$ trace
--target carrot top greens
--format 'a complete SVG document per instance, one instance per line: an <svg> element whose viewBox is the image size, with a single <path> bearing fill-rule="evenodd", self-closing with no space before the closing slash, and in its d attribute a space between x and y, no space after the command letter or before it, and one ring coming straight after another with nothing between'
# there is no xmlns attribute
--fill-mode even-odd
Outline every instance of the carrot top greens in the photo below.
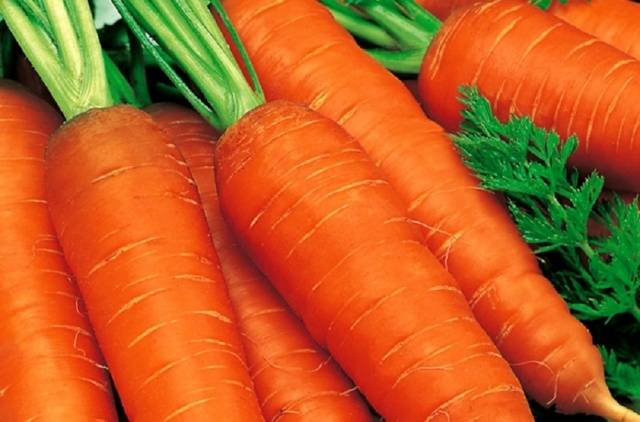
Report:
<svg viewBox="0 0 640 422"><path fill-rule="evenodd" d="M88 2L84 0L66 0L62 8L60 0L0 0L0 10L14 36L50 91L65 116L70 118L91 108L111 106L115 101L109 88L101 49Z"/></svg>
<svg viewBox="0 0 640 422"><path fill-rule="evenodd" d="M533 246L547 274L566 301L576 317L588 323L597 340L602 332L611 337L607 343L616 345L615 351L601 348L606 365L609 384L617 393L640 401L640 353L624 340L640 335L640 249L636 240L640 237L640 213L638 209L638 198L628 205L615 195L610 199L601 199L605 179L595 172L582 180L576 170L567 165L568 159L577 148L578 140L574 136L561 143L558 134L536 127L528 117L513 117L503 124L493 114L489 102L474 88L464 87L462 101L466 108L463 112L464 121L460 133L455 136L456 143L466 163L478 176L486 189L503 194L507 200L509 210L525 240ZM601 225L607 234L601 235L590 233L590 224L593 220Z"/></svg>
<svg viewBox="0 0 640 422"><path fill-rule="evenodd" d="M200 0L114 0L113 2L135 35L140 41L145 49L151 53L158 64L194 108L218 129L223 130L238 120L246 113L264 102L264 98L255 73L240 42L223 9L219 0L204 1ZM229 35L233 43L237 47L250 78L248 82L227 41L223 29ZM213 7L215 12L222 22L223 30L216 22L209 8L210 3ZM183 76L184 73L198 87L199 93L191 88ZM173 68L177 62L181 69Z"/></svg>
<svg viewBox="0 0 640 422"><path fill-rule="evenodd" d="M320 0L343 26L357 37L372 45L366 51L386 68L395 72L417 74L420 69L424 55L431 42L442 26L442 22L426 10L420 6L413 0L346 0L341 2L336 0Z"/></svg>

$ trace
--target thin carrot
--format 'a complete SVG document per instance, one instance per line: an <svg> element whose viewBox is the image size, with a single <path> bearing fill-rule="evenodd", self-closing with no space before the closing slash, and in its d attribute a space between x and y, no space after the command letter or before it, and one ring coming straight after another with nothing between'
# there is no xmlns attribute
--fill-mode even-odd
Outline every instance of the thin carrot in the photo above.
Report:
<svg viewBox="0 0 640 422"><path fill-rule="evenodd" d="M482 0L416 0L416 2L423 7L428 10L435 16L443 20L447 18L455 9L469 5Z"/></svg>
<svg viewBox="0 0 640 422"><path fill-rule="evenodd" d="M232 303L239 319L238 324L246 351L250 372L265 418L270 421L371 421L372 417L353 385L325 352L320 349L261 273L257 270L240 249L228 228L220 212L214 174L214 158L216 131L198 114L186 108L169 104L156 104L146 109L158 123L164 127L184 157L198 188L215 246L218 253Z"/></svg>
<svg viewBox="0 0 640 422"><path fill-rule="evenodd" d="M4 80L0 82L0 108L2 115L0 130L0 229L2 240L0 244L0 357L0 421L56 420L60 421L117 420L107 372L75 284L68 270L48 215L44 179L44 151L48 136L61 124L61 118L50 106L15 83Z"/></svg>
<svg viewBox="0 0 640 422"><path fill-rule="evenodd" d="M613 400L604 382L602 360L585 327L572 317L565 304L549 282L541 275L535 259L505 211L493 196L479 188L477 181L464 166L450 140L440 127L426 118L418 105L401 83L366 55L353 40L315 0L226 0L225 5L245 44L263 84L267 98L289 99L303 103L338 122L357 139L401 196L406 210L415 222L424 228L429 247L456 278L480 322L518 374L525 388L536 400L565 412L593 412L621 421L626 411ZM449 67L449 74L455 74L460 66Z"/></svg>
<svg viewBox="0 0 640 422"><path fill-rule="evenodd" d="M111 97L99 44L87 2L78 2L26 4L16 0L0 2L2 14L69 121L54 133L46 153L46 188L50 214L69 265L75 275L90 318L129 419L135 421L261 421L262 417L246 366L240 337L194 182L183 158L162 128L146 113L129 106L115 106ZM35 7L40 19L31 20Z"/></svg>
<svg viewBox="0 0 640 422"><path fill-rule="evenodd" d="M220 86L224 95L213 106L213 121L226 131L217 148L223 151L216 166L221 205L236 229L244 228L245 218L263 208L254 225L268 232L251 251L280 293L302 319L314 339L330 353L379 412L389 420L433 420L451 415L451 420L531 420L531 414L515 376L475 320L452 278L420 243L419 232L406 222L395 194L364 153L339 125L302 106L282 101L265 103L259 93L257 105L233 97L240 93L254 99L261 90L250 62L243 59L255 89L243 78L244 86ZM193 35L177 40L163 25L168 14L158 19L150 12L167 0L152 0L153 9L147 9L150 0L114 0L127 22L148 50L159 56L164 47L180 63L189 62L208 49L225 50L224 60L234 61L231 49L224 47L223 36L204 3L194 0L187 15L199 17ZM195 83L207 99L215 97L208 80L222 65L215 65L193 74ZM211 3L233 39L237 38L219 1ZM263 161L251 156L253 148L265 145ZM277 186L282 186L282 194L273 197L274 203L264 202ZM256 240L243 229L235 232L255 246ZM179 84L196 105L187 84ZM300 207L285 209L298 199ZM233 74L243 75L239 65Z"/></svg>

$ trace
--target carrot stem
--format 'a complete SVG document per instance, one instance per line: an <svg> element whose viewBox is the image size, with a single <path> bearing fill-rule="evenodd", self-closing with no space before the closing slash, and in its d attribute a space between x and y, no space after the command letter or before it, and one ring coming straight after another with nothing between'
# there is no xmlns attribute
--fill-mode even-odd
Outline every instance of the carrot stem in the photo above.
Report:
<svg viewBox="0 0 640 422"><path fill-rule="evenodd" d="M398 42L383 29L379 27L373 22L365 18L351 8L336 0L321 0L341 26L347 28L352 34L358 38L380 47L394 49L399 47Z"/></svg>
<svg viewBox="0 0 640 422"><path fill-rule="evenodd" d="M111 106L114 102L109 89L102 53L88 3L83 0L72 0L65 2L63 8L58 0L45 0L39 5L32 0L1 0L0 11L22 49L43 80L66 117L71 118L91 108Z"/></svg>
<svg viewBox="0 0 640 422"><path fill-rule="evenodd" d="M130 77L132 87L141 107L151 104L151 99L146 72L146 66L144 52L142 45L132 32L128 30L128 34L131 58Z"/></svg>
<svg viewBox="0 0 640 422"><path fill-rule="evenodd" d="M413 0L352 0L345 6L333 0L320 0L335 15L347 15L344 9L350 9L354 15L358 16L358 12L364 14L362 20L369 25L364 32L360 27L360 22L354 19L337 19L341 24L355 36L375 45L377 48L369 49L368 53L388 69L396 72L412 74L418 74L425 53L435 36L442 26L442 22ZM371 26L383 31L396 42L396 46L390 47L387 42L381 44L368 34L374 31Z"/></svg>
<svg viewBox="0 0 640 422"><path fill-rule="evenodd" d="M255 75L250 66L247 67L251 81L247 81L230 48L207 6L211 3L237 45L245 61L246 55L239 44L239 38L228 27L228 20L218 1L203 2L199 0L114 0L114 4L144 48L151 52L161 68L197 111L218 129L223 130L238 120L249 111L264 103L264 97ZM163 59L163 52L170 55L197 86L204 99L192 90L170 63Z"/></svg>

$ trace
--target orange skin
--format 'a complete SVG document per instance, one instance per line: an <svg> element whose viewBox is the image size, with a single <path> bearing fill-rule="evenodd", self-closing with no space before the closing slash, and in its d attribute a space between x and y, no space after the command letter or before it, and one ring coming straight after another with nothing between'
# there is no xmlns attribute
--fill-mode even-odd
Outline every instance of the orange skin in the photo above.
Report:
<svg viewBox="0 0 640 422"><path fill-rule="evenodd" d="M443 20L447 18L450 15L452 11L458 8L469 5L482 0L416 0L416 2L440 19Z"/></svg>
<svg viewBox="0 0 640 422"><path fill-rule="evenodd" d="M183 158L162 128L147 114L127 105L89 111L74 118L55 133L47 153L46 167L47 187L51 216L69 264L75 274L97 336L129 419L136 422L185 421L261 421L262 417L246 366L240 337L195 184Z"/></svg>
<svg viewBox="0 0 640 422"><path fill-rule="evenodd" d="M548 11L557 17L586 32L602 40L637 59L640 59L640 26L638 22L640 18L640 4L627 0L570 0L564 5L555 0ZM417 0L418 3L442 20L447 18L454 10L484 0Z"/></svg>
<svg viewBox="0 0 640 422"><path fill-rule="evenodd" d="M275 101L254 110L225 132L216 149L216 177L221 206L229 224L258 265L302 320L314 339L331 354L382 416L389 421L529 421L532 417L519 383L489 338L473 317L463 295L453 279L422 244L419 231L409 222L399 198L367 155L339 125L304 107L283 101Z"/></svg>
<svg viewBox="0 0 640 422"><path fill-rule="evenodd" d="M528 392L541 403L556 406L564 412L606 412L603 407L611 406L611 397L605 384L601 358L586 328L570 314L565 303L540 272L535 258L506 212L494 195L481 189L477 181L463 164L450 140L441 127L426 118L416 101L400 82L361 50L348 33L335 22L326 9L313 0L228 0L224 3L250 55L268 98L282 98L306 104L342 125L356 139L382 171L400 197L409 216L425 232L427 245L454 276L471 305L477 319L513 367Z"/></svg>
<svg viewBox="0 0 640 422"><path fill-rule="evenodd" d="M498 117L505 120L512 113L530 116L537 125L556 130L563 138L575 133L581 141L570 163L587 173L595 169L605 176L609 187L632 191L640 191L640 112L634 92L640 93L640 62L545 12L520 0L496 0L461 9L450 16L428 50L419 77L420 93L429 115L450 131L456 131L461 120L458 87L464 84L477 85L483 95L490 100Z"/></svg>
<svg viewBox="0 0 640 422"><path fill-rule="evenodd" d="M215 130L194 111L173 104L157 104L146 109L158 123L164 127L184 157L197 185L233 305L238 317L238 327L243 337L250 373L266 420L286 422L341 421L365 422L374 420L352 384L326 353L313 341L300 322L241 250L229 230L220 211L215 183L214 164L215 141L218 136Z"/></svg>
<svg viewBox="0 0 640 422"><path fill-rule="evenodd" d="M0 100L2 104L2 126L0 134L0 230L2 241L0 245L0 400L0 421L117 421L108 375L75 284L70 275L48 215L44 179L44 151L49 136L62 122L60 115L49 105L13 82L0 81Z"/></svg>

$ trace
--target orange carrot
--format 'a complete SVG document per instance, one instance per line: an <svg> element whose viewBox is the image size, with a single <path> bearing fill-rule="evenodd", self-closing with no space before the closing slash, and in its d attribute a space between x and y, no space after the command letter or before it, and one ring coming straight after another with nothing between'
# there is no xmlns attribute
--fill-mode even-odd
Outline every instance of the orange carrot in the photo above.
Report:
<svg viewBox="0 0 640 422"><path fill-rule="evenodd" d="M429 48L419 78L421 96L430 115L448 130L455 131L461 121L458 87L464 84L477 85L483 95L489 99L497 116L504 120L512 113L530 116L537 125L554 129L564 138L575 133L581 141L571 163L586 171L596 169L605 176L608 186L624 190L639 191L640 187L640 111L633 92L640 92L640 62L521 0L494 0L475 7L460 9L449 18ZM472 42L474 54L468 54Z"/></svg>
<svg viewBox="0 0 640 422"><path fill-rule="evenodd" d="M564 5L557 0L553 0L552 4L548 10L552 14L585 32L589 33L637 59L640 59L640 26L638 22L640 18L640 4L627 0L570 0ZM416 1L440 19L445 19L456 9L486 0L418 0Z"/></svg>
<svg viewBox="0 0 640 422"><path fill-rule="evenodd" d="M557 1L554 2L549 11L557 17L569 23L583 31L591 34L635 58L640 60L640 26L638 22L640 18L640 4L627 0L571 0L566 4L561 4Z"/></svg>
<svg viewBox="0 0 640 422"><path fill-rule="evenodd" d="M165 133L147 114L126 105L89 111L76 117L54 134L47 155L47 188L50 212L68 261L76 276L90 316L129 418L136 421L213 420L256 421L261 417L245 365L241 343L223 281L193 179L182 157Z"/></svg>
<svg viewBox="0 0 640 422"><path fill-rule="evenodd" d="M0 245L0 402L0 421L117 421L109 379L75 284L68 270L48 215L44 181L44 152L47 138L61 123L61 117L47 104L16 84L0 80L0 107L2 114L0 138L0 231L2 238Z"/></svg>
<svg viewBox="0 0 640 422"><path fill-rule="evenodd" d="M169 104L157 104L146 109L160 125L164 127L183 155L197 185L234 308L239 318L238 325L243 338L250 371L265 418L270 421L282 420L309 421L371 421L372 417L353 386L326 353L319 348L282 300L238 247L220 212L214 177L214 141L217 137L216 131L196 113L185 108Z"/></svg>
<svg viewBox="0 0 640 422"><path fill-rule="evenodd" d="M45 182L50 214L68 263L75 276L98 340L129 419L136 422L215 421L258 421L263 420L244 359L240 336L194 181L183 158L162 128L146 113L132 107L114 105L96 32L87 2L65 2L53 7L48 3L29 4L16 0L0 1L0 12L69 121L50 138L45 161ZM40 19L29 19L36 12Z"/></svg>
<svg viewBox="0 0 640 422"><path fill-rule="evenodd" d="M276 101L254 110L226 131L219 142L216 153L216 176L221 205L230 225L248 249L255 261L302 319L317 342L328 350L386 420L517 421L532 420L520 386L493 344L474 319L464 297L452 278L422 245L419 233L408 221L398 197L369 158L339 125L303 107L282 101Z"/></svg>
<svg viewBox="0 0 640 422"><path fill-rule="evenodd" d="M626 411L614 401L605 385L601 358L585 327L571 316L565 304L549 282L541 275L534 256L495 197L479 188L477 181L464 166L450 140L439 126L426 118L418 105L401 83L367 56L321 5L312 0L226 0L225 5L249 52L268 98L281 98L301 102L340 123L358 140L400 195L409 214L426 232L428 245L456 278L480 322L519 376L526 390L537 400L565 412L591 412L621 420ZM453 66L448 72L455 75L459 66Z"/></svg>
<svg viewBox="0 0 640 422"><path fill-rule="evenodd" d="M469 5L482 0L416 0L416 2L432 13L432 14L440 19L445 19L456 9L465 6Z"/></svg>

